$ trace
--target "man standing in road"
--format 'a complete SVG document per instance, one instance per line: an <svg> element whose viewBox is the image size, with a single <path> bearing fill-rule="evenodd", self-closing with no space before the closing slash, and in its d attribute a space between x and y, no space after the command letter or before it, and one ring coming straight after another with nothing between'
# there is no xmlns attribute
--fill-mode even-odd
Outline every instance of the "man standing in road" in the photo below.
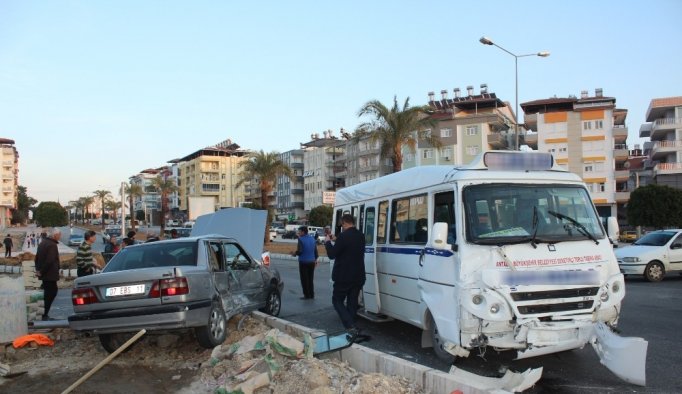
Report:
<svg viewBox="0 0 682 394"><path fill-rule="evenodd" d="M5 257L11 257L11 250L13 246L13 242L11 237L10 234L7 234L7 236L3 241L3 243L5 247Z"/></svg>
<svg viewBox="0 0 682 394"><path fill-rule="evenodd" d="M300 299L314 299L314 271L317 264L318 254L315 239L308 235L308 228L305 226L300 226L298 230L298 237L297 250L291 254L294 256L298 256L299 264L299 272L303 293L303 297Z"/></svg>
<svg viewBox="0 0 682 394"><path fill-rule="evenodd" d="M332 272L333 287L332 302L345 328L352 334L357 335L359 330L355 324L355 319L358 307L358 296L365 282L364 260L365 244L365 237L354 225L354 218L349 214L344 214L341 219L342 232L336 238L327 230L327 238L325 245L328 257L335 260ZM333 245L332 240L336 241Z"/></svg>
<svg viewBox="0 0 682 394"><path fill-rule="evenodd" d="M49 313L52 304L57 295L58 291L57 281L59 280L59 272L60 264L58 248L58 243L61 237L61 231L57 228L51 228L48 235L38 246L35 258L36 275L42 280L44 292L44 313L42 317L42 321L51 320Z"/></svg>
<svg viewBox="0 0 682 394"><path fill-rule="evenodd" d="M80 277L90 275L95 273L95 268L102 268L93 260L93 256L91 246L96 240L96 232L89 230L84 233L84 240L79 247L76 254L77 270L77 276Z"/></svg>

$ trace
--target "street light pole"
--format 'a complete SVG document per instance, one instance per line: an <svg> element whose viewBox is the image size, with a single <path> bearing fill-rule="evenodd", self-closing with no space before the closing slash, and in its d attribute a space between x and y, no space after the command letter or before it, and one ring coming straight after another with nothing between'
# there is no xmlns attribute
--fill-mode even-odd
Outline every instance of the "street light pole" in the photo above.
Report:
<svg viewBox="0 0 682 394"><path fill-rule="evenodd" d="M496 47L500 49L509 54L515 58L515 120L515 141L514 150L519 150L519 140L518 117L518 109L519 105L518 98L518 58L531 56L548 57L551 52L545 51L534 53L519 55L517 55L502 47L498 45L488 38L486 37L481 37L479 40L482 44L487 45L491 45Z"/></svg>

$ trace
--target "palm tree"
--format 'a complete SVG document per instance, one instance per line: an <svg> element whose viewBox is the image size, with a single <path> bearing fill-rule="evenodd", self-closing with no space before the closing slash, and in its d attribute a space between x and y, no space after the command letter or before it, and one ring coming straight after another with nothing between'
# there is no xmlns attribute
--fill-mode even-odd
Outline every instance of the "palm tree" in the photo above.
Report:
<svg viewBox="0 0 682 394"><path fill-rule="evenodd" d="M168 179L160 175L153 179L152 180L152 185L161 195L161 224L160 235L163 235L165 231L166 217L168 210L168 195L173 193L177 191L178 187L172 179Z"/></svg>
<svg viewBox="0 0 682 394"><path fill-rule="evenodd" d="M131 230L134 231L136 230L135 224L136 222L136 214L135 216L133 201L135 197L141 197L144 193L141 185L131 183L126 185L125 192L128 197L130 213L131 223Z"/></svg>
<svg viewBox="0 0 682 394"><path fill-rule="evenodd" d="M234 186L239 187L245 183L255 179L258 183L260 192L260 201L262 209L268 210L267 196L272 192L277 176L287 176L289 179L293 174L293 170L281 160L278 152L272 152L266 153L262 150L250 153L248 159L237 164L242 170L240 179ZM266 243L269 237L268 230L270 226L269 219L271 215L267 215L266 226L264 233L264 239Z"/></svg>
<svg viewBox="0 0 682 394"><path fill-rule="evenodd" d="M82 218L84 224L87 216L89 216L89 207L94 201L94 197L90 196L85 196L87 197L81 197L79 198L79 202L81 203L83 211L83 215Z"/></svg>
<svg viewBox="0 0 682 394"><path fill-rule="evenodd" d="M118 218L117 211L120 206L121 205L119 203L111 199L108 199L104 201L104 206L106 210L110 212L110 218L114 218L114 222Z"/></svg>
<svg viewBox="0 0 682 394"><path fill-rule="evenodd" d="M411 152L415 151L417 144L417 139L413 132L419 133L418 137L434 148L440 148L442 144L439 137L426 133L425 129L434 129L437 123L429 115L430 110L429 106L409 107L409 96L405 101L401 110L397 100L397 96L394 96L394 105L390 110L379 101L373 100L366 103L358 112L358 116L371 115L374 119L359 125L355 135L356 141L368 134L372 143L381 142L381 158L391 158L394 173L401 170L403 160L402 147L407 146Z"/></svg>
<svg viewBox="0 0 682 394"><path fill-rule="evenodd" d="M96 190L92 193L100 199L101 211L101 225L103 231L105 227L104 215L105 209L105 198L111 194L111 192L107 190L99 189L101 190Z"/></svg>

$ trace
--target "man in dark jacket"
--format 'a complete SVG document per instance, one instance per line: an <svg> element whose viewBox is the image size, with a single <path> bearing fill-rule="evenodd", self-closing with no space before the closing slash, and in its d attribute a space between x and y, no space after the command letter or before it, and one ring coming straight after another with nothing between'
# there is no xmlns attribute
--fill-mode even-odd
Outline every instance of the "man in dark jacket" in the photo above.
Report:
<svg viewBox="0 0 682 394"><path fill-rule="evenodd" d="M3 241L5 248L5 257L11 257L11 250L13 246L13 241L9 233L7 236Z"/></svg>
<svg viewBox="0 0 682 394"><path fill-rule="evenodd" d="M357 335L358 329L355 324L355 319L358 307L358 296L365 282L364 258L365 246L365 237L354 225L354 218L349 214L344 214L341 219L342 232L336 237L327 233L328 237L325 246L329 258L335 260L332 272L333 287L332 302L345 328ZM330 240L336 240L333 245Z"/></svg>
<svg viewBox="0 0 682 394"><path fill-rule="evenodd" d="M309 236L307 226L300 226L298 230L298 237L297 250L291 254L294 256L298 256L300 277L303 293L303 297L300 299L314 299L314 271L316 267L318 259L318 255L317 246L314 238Z"/></svg>
<svg viewBox="0 0 682 394"><path fill-rule="evenodd" d="M59 272L60 264L58 248L58 243L61 237L61 231L57 228L52 228L46 237L38 246L35 258L36 274L43 282L44 296L44 313L41 320L52 320L49 316L49 312L52 304L57 295L58 290L57 283L59 279Z"/></svg>

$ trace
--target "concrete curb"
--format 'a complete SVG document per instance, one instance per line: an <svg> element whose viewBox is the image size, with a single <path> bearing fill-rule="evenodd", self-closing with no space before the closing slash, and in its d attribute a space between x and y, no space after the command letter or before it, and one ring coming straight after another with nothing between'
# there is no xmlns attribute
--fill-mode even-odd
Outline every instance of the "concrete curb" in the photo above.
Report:
<svg viewBox="0 0 682 394"><path fill-rule="evenodd" d="M463 393L475 394L491 392L487 390L482 390L459 381L453 376L447 373L418 364L356 344L343 350L330 353L322 358L332 358L347 362L350 366L359 371L367 373L379 373L402 376L419 385L427 392L440 393L449 393L459 390ZM300 336L307 333L314 337L327 333L316 330L256 311L251 314L257 319L285 333ZM507 392L503 390L499 392Z"/></svg>
<svg viewBox="0 0 682 394"><path fill-rule="evenodd" d="M274 254L270 253L271 259L291 260L294 261L298 261L298 257L289 255L287 254ZM329 263L330 261L331 260L327 257L325 256L321 256L317 259L319 263Z"/></svg>

